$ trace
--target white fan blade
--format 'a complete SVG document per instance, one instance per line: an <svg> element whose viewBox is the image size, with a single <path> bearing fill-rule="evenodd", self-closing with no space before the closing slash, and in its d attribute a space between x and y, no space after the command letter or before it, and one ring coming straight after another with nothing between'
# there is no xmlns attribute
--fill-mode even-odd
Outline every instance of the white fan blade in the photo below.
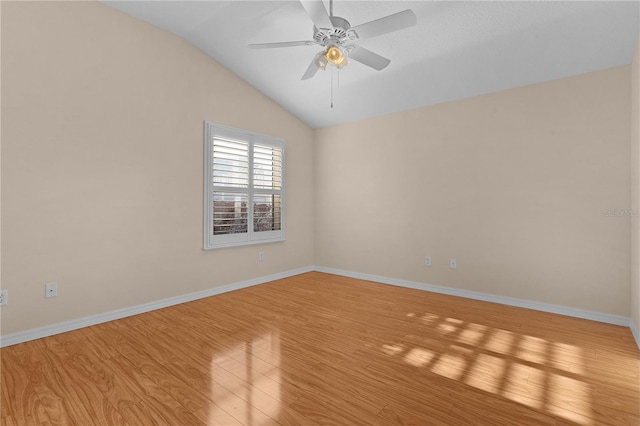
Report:
<svg viewBox="0 0 640 426"><path fill-rule="evenodd" d="M354 60L370 67L379 71L387 67L391 61L388 59L368 50L360 46L353 46L353 50L349 53L348 58Z"/></svg>
<svg viewBox="0 0 640 426"><path fill-rule="evenodd" d="M409 9L375 20L354 27L351 29L355 32L359 39L369 38L414 26L417 22L417 16Z"/></svg>
<svg viewBox="0 0 640 426"><path fill-rule="evenodd" d="M260 49L279 48L285 47L308 46L316 44L312 41L292 41L290 42L283 42L269 43L249 44L248 47L252 49Z"/></svg>
<svg viewBox="0 0 640 426"><path fill-rule="evenodd" d="M306 80L312 78L317 72L319 68L319 67L316 62L319 57L324 54L324 51L321 51L314 57L309 66L302 77L301 80Z"/></svg>
<svg viewBox="0 0 640 426"><path fill-rule="evenodd" d="M318 28L333 28L331 21L322 0L301 0L301 3L310 17L314 24Z"/></svg>

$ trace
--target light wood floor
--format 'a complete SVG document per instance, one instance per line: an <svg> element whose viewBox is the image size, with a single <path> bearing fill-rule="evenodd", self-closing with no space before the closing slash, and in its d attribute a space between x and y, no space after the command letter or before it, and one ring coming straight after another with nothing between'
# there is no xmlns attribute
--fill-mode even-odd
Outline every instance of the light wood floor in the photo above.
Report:
<svg viewBox="0 0 640 426"><path fill-rule="evenodd" d="M58 424L284 425L349 424L378 425L640 425L640 354L628 328L318 273L310 273L274 282L6 348L1 350L1 419L3 425Z"/></svg>

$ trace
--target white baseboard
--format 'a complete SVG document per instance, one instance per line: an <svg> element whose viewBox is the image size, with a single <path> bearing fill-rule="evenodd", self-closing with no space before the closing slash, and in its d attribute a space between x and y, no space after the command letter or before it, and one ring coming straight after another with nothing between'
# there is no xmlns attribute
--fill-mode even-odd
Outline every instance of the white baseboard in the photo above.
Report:
<svg viewBox="0 0 640 426"><path fill-rule="evenodd" d="M269 275L196 292L98 314L27 330L0 336L0 348L85 327L167 307L272 281L308 272L315 271L344 276L386 284L484 301L531 309L629 327L640 349L640 333L631 319L626 317L552 304L490 294L466 290L355 272L319 266L311 266Z"/></svg>
<svg viewBox="0 0 640 426"><path fill-rule="evenodd" d="M639 349L640 349L640 334L636 325L632 319L630 319L629 322L629 326L634 337L636 343Z"/></svg>
<svg viewBox="0 0 640 426"><path fill-rule="evenodd" d="M36 339L70 331L89 326L147 312L166 307L228 292L288 277L312 271L314 267L306 267L264 276L244 281L173 297L157 301L142 304L58 323L0 336L0 347L4 347Z"/></svg>
<svg viewBox="0 0 640 426"><path fill-rule="evenodd" d="M622 316L581 309L546 303L527 300L449 287L435 285L380 276L337 269L319 266L315 266L314 270L321 272L349 277L386 284L421 290L473 299L553 313L612 324L626 326L630 326L630 318Z"/></svg>

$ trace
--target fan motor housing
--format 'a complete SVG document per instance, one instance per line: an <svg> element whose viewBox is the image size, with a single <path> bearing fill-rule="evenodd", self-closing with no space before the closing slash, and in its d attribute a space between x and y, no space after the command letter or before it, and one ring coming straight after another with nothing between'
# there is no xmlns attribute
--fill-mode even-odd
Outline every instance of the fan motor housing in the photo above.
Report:
<svg viewBox="0 0 640 426"><path fill-rule="evenodd" d="M333 28L314 28L314 41L322 46L326 46L330 44L334 44L341 45L345 42L351 39L349 32L351 27L349 22L344 18L336 16L331 16L330 19L333 25Z"/></svg>

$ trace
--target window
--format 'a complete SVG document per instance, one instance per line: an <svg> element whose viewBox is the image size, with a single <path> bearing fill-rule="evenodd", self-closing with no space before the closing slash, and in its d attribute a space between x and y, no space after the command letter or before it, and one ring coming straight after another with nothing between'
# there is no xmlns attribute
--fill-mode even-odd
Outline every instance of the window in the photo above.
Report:
<svg viewBox="0 0 640 426"><path fill-rule="evenodd" d="M204 202L204 231L203 248L208 249L266 242L284 241L284 141L276 138L212 123L205 121Z"/></svg>

